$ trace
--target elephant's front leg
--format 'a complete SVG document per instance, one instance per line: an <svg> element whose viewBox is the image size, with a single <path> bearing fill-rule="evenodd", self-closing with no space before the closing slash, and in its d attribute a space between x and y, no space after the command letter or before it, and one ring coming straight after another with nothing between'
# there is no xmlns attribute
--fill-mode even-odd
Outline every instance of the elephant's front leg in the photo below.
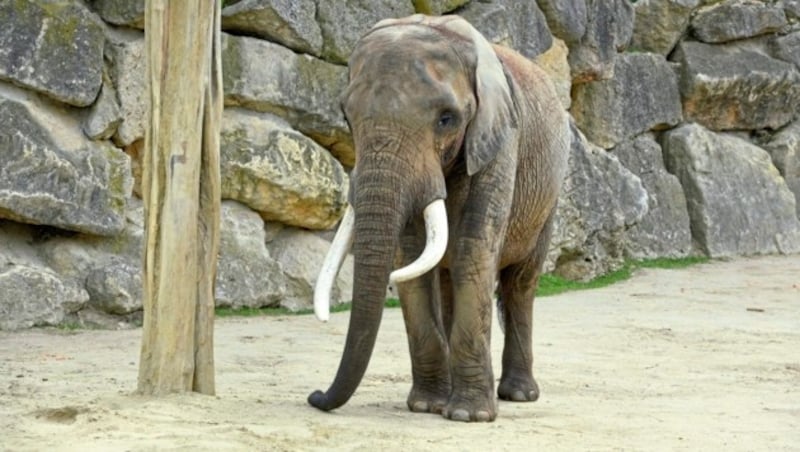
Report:
<svg viewBox="0 0 800 452"><path fill-rule="evenodd" d="M453 322L450 335L450 364L453 389L443 415L450 419L461 421L493 421L497 414L497 401L494 390L494 380L491 360L490 341L492 298L496 269L495 257L489 252L485 242L479 239L469 239L461 238L456 246L456 259L451 260L451 272L453 291Z"/></svg>
<svg viewBox="0 0 800 452"><path fill-rule="evenodd" d="M442 321L440 301L438 267L426 274L410 281L398 284L398 288L407 334L412 365L413 385L407 400L410 411L419 412L441 413L448 400L451 388L447 338ZM403 239L405 261L419 253L423 244L413 237Z"/></svg>

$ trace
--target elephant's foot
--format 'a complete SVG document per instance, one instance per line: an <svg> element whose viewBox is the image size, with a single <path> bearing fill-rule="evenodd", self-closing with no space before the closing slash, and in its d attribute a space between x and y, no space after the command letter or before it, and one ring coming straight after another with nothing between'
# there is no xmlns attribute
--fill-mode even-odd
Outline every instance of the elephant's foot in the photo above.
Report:
<svg viewBox="0 0 800 452"><path fill-rule="evenodd" d="M409 409L413 412L432 413L441 414L448 400L449 390L449 385L446 389L434 390L424 390L420 389L415 386L411 391L408 397L407 402Z"/></svg>
<svg viewBox="0 0 800 452"><path fill-rule="evenodd" d="M532 402L537 400L539 396L539 388L534 378L530 375L510 375L502 377L497 391L500 399L511 401L525 402L529 401Z"/></svg>
<svg viewBox="0 0 800 452"><path fill-rule="evenodd" d="M497 399L494 392L493 379L490 370L484 376L480 378L480 383L473 381L466 383L459 384L454 382L454 388L448 402L443 411L442 415L451 420L466 422L490 422L495 420L498 412L498 406Z"/></svg>
<svg viewBox="0 0 800 452"><path fill-rule="evenodd" d="M497 404L497 400L492 392L488 396L475 399L469 399L454 395L453 394L441 414L448 419L456 421L467 422L491 422L495 420L498 411Z"/></svg>

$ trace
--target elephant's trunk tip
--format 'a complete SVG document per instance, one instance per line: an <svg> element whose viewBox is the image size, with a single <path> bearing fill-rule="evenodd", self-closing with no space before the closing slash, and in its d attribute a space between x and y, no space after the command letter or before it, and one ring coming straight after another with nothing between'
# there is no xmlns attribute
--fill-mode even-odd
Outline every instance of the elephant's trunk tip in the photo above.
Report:
<svg viewBox="0 0 800 452"><path fill-rule="evenodd" d="M338 407L338 405L330 402L332 401L328 398L327 394L320 390L317 390L310 394L307 400L309 404L320 410L325 411L329 411Z"/></svg>

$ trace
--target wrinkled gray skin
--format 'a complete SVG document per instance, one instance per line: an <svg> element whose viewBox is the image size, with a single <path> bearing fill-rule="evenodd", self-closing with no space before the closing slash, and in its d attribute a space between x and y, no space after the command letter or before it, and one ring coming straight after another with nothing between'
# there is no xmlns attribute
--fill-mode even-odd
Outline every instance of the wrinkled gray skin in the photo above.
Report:
<svg viewBox="0 0 800 452"><path fill-rule="evenodd" d="M498 308L506 326L501 378L497 393L502 400L535 401L540 393L532 374L531 326L533 298L548 245L557 198L565 172L569 143L568 121L549 81L540 69L511 50L491 45L463 20L454 16L436 18L418 16L381 22L360 40L350 59L350 82L343 98L343 106L356 143L356 164L352 178L351 200L355 209L354 256L354 298L346 344L336 378L327 392L317 391L309 396L309 404L326 411L342 406L358 387L370 359L381 317L389 271L416 259L425 247L425 232L420 212L435 199L446 199L449 229L448 251L438 266L422 277L398 285L412 361L413 386L406 402L412 411L442 413L446 418L463 421L493 421L498 411L490 353L490 332L493 297L497 281Z"/></svg>

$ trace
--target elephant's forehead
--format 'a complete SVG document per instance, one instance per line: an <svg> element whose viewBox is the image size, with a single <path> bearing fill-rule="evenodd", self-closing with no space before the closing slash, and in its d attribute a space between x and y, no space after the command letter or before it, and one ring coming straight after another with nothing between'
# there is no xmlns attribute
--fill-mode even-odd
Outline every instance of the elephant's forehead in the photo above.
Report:
<svg viewBox="0 0 800 452"><path fill-rule="evenodd" d="M436 30L430 27L418 25L406 25L382 28L371 33L360 40L351 58L351 66L385 57L396 59L399 62L417 59L434 60L448 60L455 56L452 48L448 42L446 37Z"/></svg>
<svg viewBox="0 0 800 452"><path fill-rule="evenodd" d="M449 38L431 27L419 25L401 25L378 29L364 37L359 43L350 60L350 84L345 96L347 110L354 116L361 114L371 116L377 113L371 110L381 109L384 113L399 112L409 113L413 109L428 109L432 104L458 106L463 103L468 103L471 84L469 74L454 47L450 45Z"/></svg>
<svg viewBox="0 0 800 452"><path fill-rule="evenodd" d="M404 24L404 25L384 27L375 30L366 35L362 41L369 41L378 39L384 42L394 42L412 39L440 39L443 37L429 26L418 24Z"/></svg>
<svg viewBox="0 0 800 452"><path fill-rule="evenodd" d="M357 76L363 72L367 72L366 76L373 77L379 74L388 75L399 72L403 76L417 76L423 79L433 78L439 80L451 77L460 71L461 60L445 37L429 27L412 25L382 28L364 38L359 44L350 61L351 76Z"/></svg>
<svg viewBox="0 0 800 452"><path fill-rule="evenodd" d="M470 85L464 71L458 70L452 61L441 59L419 58L405 51L400 55L391 52L375 55L365 62L358 70L353 72L346 98L351 98L364 107L364 101L382 102L385 108L394 106L405 109L412 105L424 109L430 104L458 104L456 97L465 97Z"/></svg>

